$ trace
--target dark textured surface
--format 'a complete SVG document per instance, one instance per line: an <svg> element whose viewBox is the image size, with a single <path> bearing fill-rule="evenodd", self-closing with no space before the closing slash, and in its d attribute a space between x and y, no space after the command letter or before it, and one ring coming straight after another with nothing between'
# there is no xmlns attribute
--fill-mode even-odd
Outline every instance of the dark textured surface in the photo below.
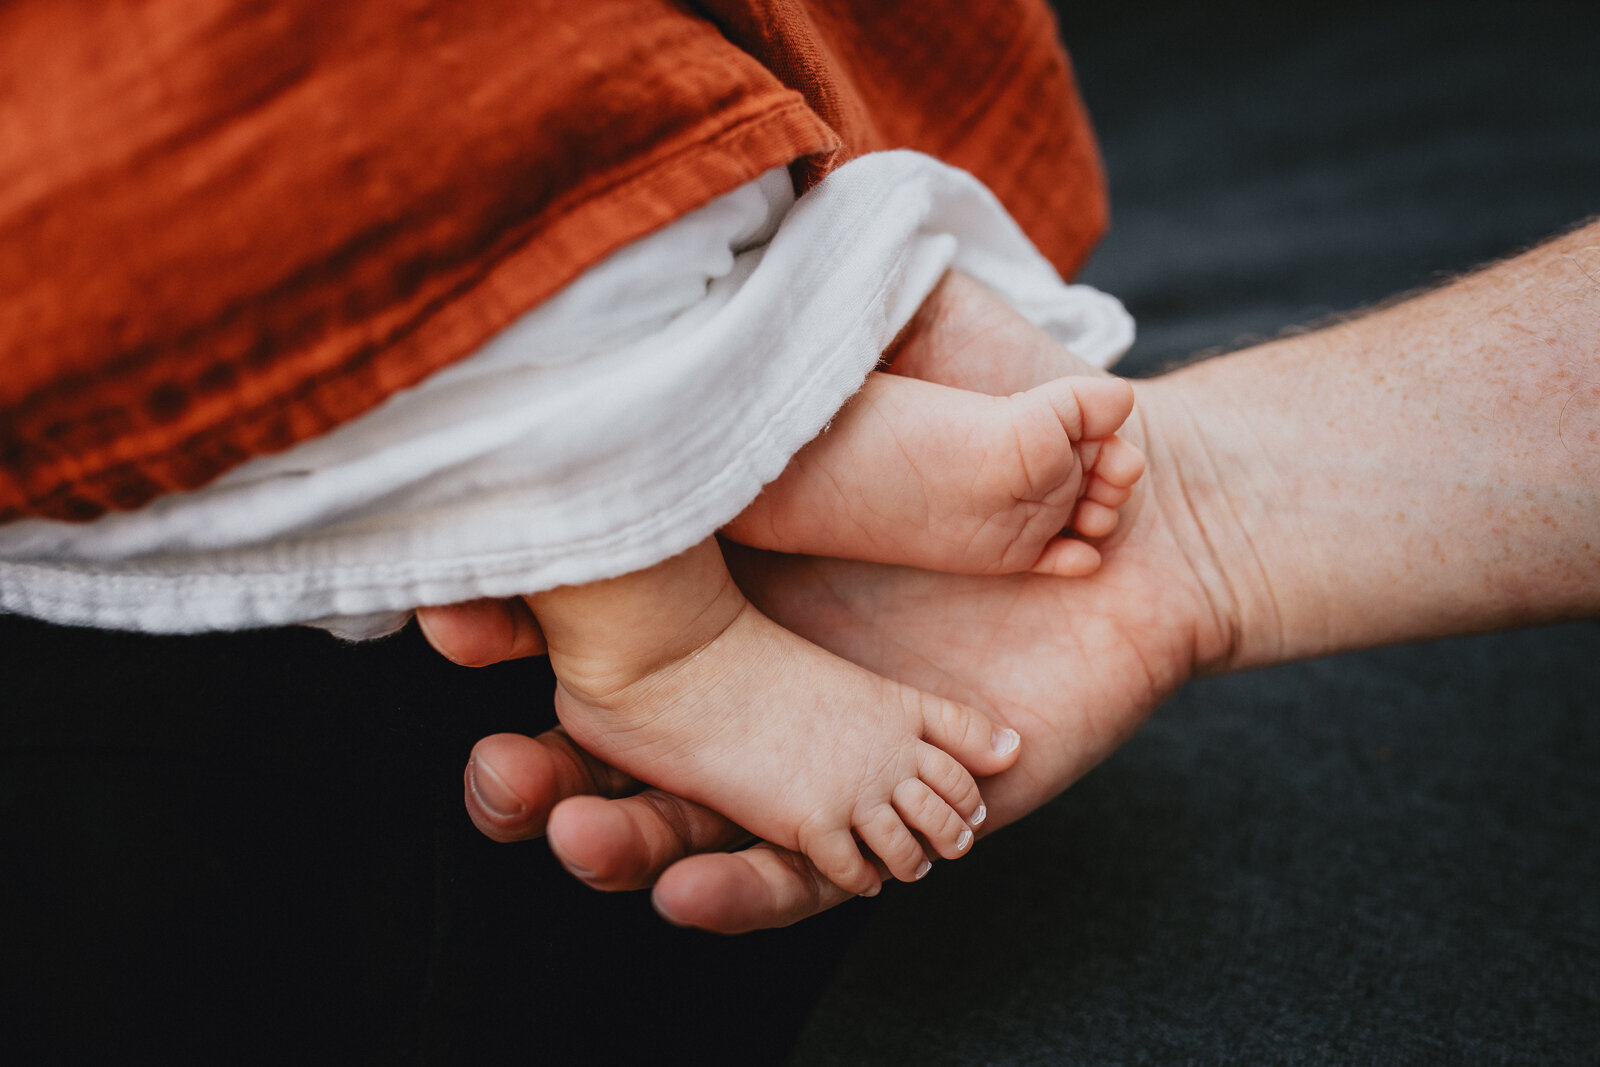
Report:
<svg viewBox="0 0 1600 1067"><path fill-rule="evenodd" d="M541 842L498 846L479 836L462 812L461 770L472 741L498 730L534 731L550 722L551 677L542 659L472 672L444 663L411 630L391 640L352 647L301 629L174 639L63 629L0 615L0 1047L12 1063L457 1063L484 1058L509 1063L765 1063L780 1057L856 921L848 909L805 927L730 940L671 928L654 916L644 896L594 894L559 869Z"/></svg>
<svg viewBox="0 0 1600 1067"><path fill-rule="evenodd" d="M1123 371L1138 374L1213 346L1230 346L1392 296L1521 249L1600 210L1600 5L1589 3L1408 3L1344 6L1311 16L1298 7L1239 1L1215 5L1133 4L1077 25L1070 13L1062 22L1108 162L1114 227L1082 278L1121 296L1139 320L1140 338Z"/></svg>
<svg viewBox="0 0 1600 1067"><path fill-rule="evenodd" d="M918 885L886 892L804 1034L794 1064L1592 1064L1600 1055L1600 625L1588 623L1333 658L1196 684L1181 692L1131 744L1059 800ZM1199 349L1234 345L1319 316L1360 307L1526 246L1600 208L1600 4L1399 4L1321 11L1229 3L1108 5L1062 19L1111 170L1114 229L1085 278L1126 299L1142 330L1125 370L1148 374Z"/></svg>

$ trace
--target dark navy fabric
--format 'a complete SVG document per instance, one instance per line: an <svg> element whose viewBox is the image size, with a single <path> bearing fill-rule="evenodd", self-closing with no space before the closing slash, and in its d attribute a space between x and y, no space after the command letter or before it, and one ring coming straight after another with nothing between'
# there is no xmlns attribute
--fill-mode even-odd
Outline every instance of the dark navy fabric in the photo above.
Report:
<svg viewBox="0 0 1600 1067"><path fill-rule="evenodd" d="M1122 751L1048 808L935 870L924 884L887 890L804 1034L793 1064L1591 1064L1600 1062L1600 624L1579 624L1325 659L1188 686ZM1126 299L1142 333L1124 369L1140 374L1415 288L1531 244L1600 210L1600 5L1547 3L1328 5L1310 15L1299 5L1228 3L1063 5L1063 28L1108 158L1114 225L1084 278Z"/></svg>

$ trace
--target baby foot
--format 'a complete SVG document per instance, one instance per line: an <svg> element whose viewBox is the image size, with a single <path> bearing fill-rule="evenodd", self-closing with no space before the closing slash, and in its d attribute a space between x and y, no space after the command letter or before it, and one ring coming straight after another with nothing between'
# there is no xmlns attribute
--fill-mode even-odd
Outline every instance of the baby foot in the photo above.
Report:
<svg viewBox="0 0 1600 1067"><path fill-rule="evenodd" d="M647 572L558 592L554 612L548 595L529 598L546 632L557 677L556 712L573 740L598 758L651 784L718 810L761 838L807 855L824 875L848 892L871 895L881 882L863 847L897 879L913 881L928 872L931 856L958 858L968 850L985 811L974 776L996 774L1015 763L1020 739L977 711L874 675L784 630L749 604L728 576L714 541Z"/></svg>
<svg viewBox="0 0 1600 1067"><path fill-rule="evenodd" d="M1106 377L1066 377L1009 397L992 397L894 375L874 373L832 426L798 454L786 469L725 531L735 540L767 549L905 564L946 572L988 574L1030 571L1081 577L1099 567L1099 552L1086 542L1061 536L1067 531L1096 538L1110 534L1145 465L1142 452L1115 434L1132 410L1133 392L1124 380Z"/></svg>

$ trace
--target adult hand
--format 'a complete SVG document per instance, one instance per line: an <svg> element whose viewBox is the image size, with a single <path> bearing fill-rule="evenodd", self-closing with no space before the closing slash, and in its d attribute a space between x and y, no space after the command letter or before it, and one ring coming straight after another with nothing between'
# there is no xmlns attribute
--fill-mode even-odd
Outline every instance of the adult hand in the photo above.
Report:
<svg viewBox="0 0 1600 1067"><path fill-rule="evenodd" d="M853 562L780 556L728 546L729 563L746 594L775 620L816 643L883 675L985 709L1022 732L1023 754L1014 769L981 783L990 814L985 831L1003 825L1048 801L1123 743L1165 697L1196 670L1227 659L1232 630L1201 566L1206 546L1162 462L1167 444L1138 412L1125 433L1146 448L1151 466L1115 537L1102 545L1103 567L1090 578L1067 580L1031 575L978 579ZM500 734L479 744L468 770L468 808L478 826L500 841L532 836L547 826L552 848L571 871L599 889L637 888L655 882L655 906L671 921L727 932L788 924L844 898L801 857L763 843L739 852L715 852L744 838L739 828L698 806L653 790L612 800L636 787L553 731L535 739ZM1000 394L1085 368L980 286L953 276L930 298L894 353L894 370L948 384ZM539 651L537 632L521 605L480 603L422 615L430 641L458 662L481 663Z"/></svg>
<svg viewBox="0 0 1600 1067"><path fill-rule="evenodd" d="M1125 433L1145 450L1149 468L1094 576L972 579L847 563L732 554L742 586L777 621L870 669L987 709L1022 731L1025 745L1016 767L984 784L993 828L1045 802L1113 749L1185 678L1197 672L1238 668L1385 644L1600 615L1600 558L1592 519L1600 509L1600 392L1593 383L1600 342L1600 226L1597 222L1423 296L1311 334L1293 335L1136 386L1139 406ZM597 885L655 884L657 908L673 920L728 931L791 922L838 899L798 857L762 845L734 854L680 855L722 847L732 828L659 794L614 801L568 794L549 823L553 848ZM951 384L1005 393L1069 368L1063 355L978 287L954 278L933 297L907 336L895 369ZM551 776L548 739L517 749L540 759L495 761L503 782L529 791L522 826L532 826L573 781Z"/></svg>

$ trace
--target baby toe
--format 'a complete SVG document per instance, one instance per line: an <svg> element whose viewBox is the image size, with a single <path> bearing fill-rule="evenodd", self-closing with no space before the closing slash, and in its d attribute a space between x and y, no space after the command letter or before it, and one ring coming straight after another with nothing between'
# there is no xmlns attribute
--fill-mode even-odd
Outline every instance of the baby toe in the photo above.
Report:
<svg viewBox="0 0 1600 1067"><path fill-rule="evenodd" d="M1137 447L1120 436L1112 436L1104 442L1092 466L1094 475L1114 485L1130 487L1143 475L1146 464L1144 453Z"/></svg>
<svg viewBox="0 0 1600 1067"><path fill-rule="evenodd" d="M892 807L886 804L873 809L857 827L861 840L879 859L894 877L902 881L916 881L925 875L930 864L922 846Z"/></svg>
<svg viewBox="0 0 1600 1067"><path fill-rule="evenodd" d="M1110 508L1120 508L1132 495L1132 487L1116 485L1097 477L1090 478L1083 498Z"/></svg>
<svg viewBox="0 0 1600 1067"><path fill-rule="evenodd" d="M801 850L825 877L842 890L857 895L875 895L882 883L875 868L862 854L854 836L848 829L841 828L818 835L815 839L801 842Z"/></svg>
<svg viewBox="0 0 1600 1067"><path fill-rule="evenodd" d="M958 817L970 821L982 805L982 799L977 785L971 774L948 754L925 743L919 747L917 762L918 779L940 800L955 812Z"/></svg>
<svg viewBox="0 0 1600 1067"><path fill-rule="evenodd" d="M1066 538L1058 538L1048 543L1038 561L1029 569L1031 573L1067 578L1081 577L1094 573L1101 565L1101 556L1097 549L1083 541Z"/></svg>
<svg viewBox="0 0 1600 1067"><path fill-rule="evenodd" d="M1015 731L1001 729L987 716L970 707L919 692L917 708L922 720L921 736L924 741L947 753L973 774L987 776L1001 772L1013 764L1017 758L1018 738Z"/></svg>
<svg viewBox="0 0 1600 1067"><path fill-rule="evenodd" d="M1078 504L1072 519L1072 529L1086 537L1103 537L1109 535L1117 526L1119 519L1118 512L1113 508L1085 499Z"/></svg>
<svg viewBox="0 0 1600 1067"><path fill-rule="evenodd" d="M925 783L916 779L908 779L897 786L892 797L893 806L908 827L920 834L930 847L943 858L954 859L964 854L971 845L973 834L966 822Z"/></svg>

